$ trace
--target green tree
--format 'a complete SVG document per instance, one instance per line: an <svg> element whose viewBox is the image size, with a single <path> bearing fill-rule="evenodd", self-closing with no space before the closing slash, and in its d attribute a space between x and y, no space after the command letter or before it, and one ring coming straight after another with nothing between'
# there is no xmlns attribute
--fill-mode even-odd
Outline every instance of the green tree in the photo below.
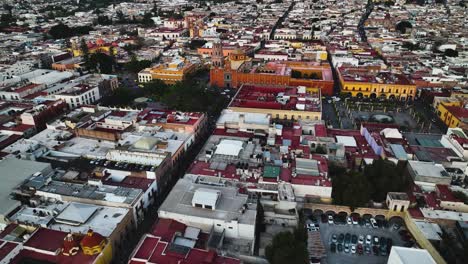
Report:
<svg viewBox="0 0 468 264"><path fill-rule="evenodd" d="M292 70L291 75L292 78L300 78L302 77L302 73L300 71Z"/></svg>
<svg viewBox="0 0 468 264"><path fill-rule="evenodd" d="M125 64L125 68L129 71L135 73L137 73L146 68L151 66L151 61L147 60L143 60L139 61L135 55L132 55L131 58L130 62L129 62Z"/></svg>
<svg viewBox="0 0 468 264"><path fill-rule="evenodd" d="M447 49L444 51L444 55L448 57L458 57L458 51L451 49Z"/></svg>
<svg viewBox="0 0 468 264"><path fill-rule="evenodd" d="M369 183L362 173L354 171L346 172L344 170L338 174L332 176L332 194L333 202L336 204L349 206L353 209L359 207L365 206L369 202L370 198L371 191L371 187Z"/></svg>
<svg viewBox="0 0 468 264"><path fill-rule="evenodd" d="M121 10L118 10L116 13L117 18L119 23L124 23L125 21L125 16Z"/></svg>
<svg viewBox="0 0 468 264"><path fill-rule="evenodd" d="M114 61L112 57L104 53L98 52L99 53L94 53L91 55L89 60L90 68L96 70L100 73L107 74L109 74L113 72Z"/></svg>
<svg viewBox="0 0 468 264"><path fill-rule="evenodd" d="M320 154L327 154L327 152L326 148L321 145L317 145L317 147L315 149L315 153Z"/></svg>
<svg viewBox="0 0 468 264"><path fill-rule="evenodd" d="M69 26L62 24L64 23L59 23L59 24L52 27L51 28L49 31L49 34L53 37L51 38L58 39L68 38L72 36L73 36L73 34Z"/></svg>
<svg viewBox="0 0 468 264"><path fill-rule="evenodd" d="M112 24L112 20L107 16L101 15L97 17L97 23L100 25L110 25Z"/></svg>
<svg viewBox="0 0 468 264"><path fill-rule="evenodd" d="M287 263L294 264L305 264L309 263L309 258L307 249L306 245L306 241L301 241L297 240L294 234L290 232L281 232L274 236L272 243L266 247L265 251L266 257L270 264L283 264Z"/></svg>
<svg viewBox="0 0 468 264"><path fill-rule="evenodd" d="M385 200L388 192L397 192L406 191L409 185L409 181L405 173L406 162L400 161L397 165L389 160L379 159L378 160L374 160L372 164L365 167L364 172L365 177L372 187L370 191L371 191L371 198L375 201L381 202Z"/></svg>
<svg viewBox="0 0 468 264"><path fill-rule="evenodd" d="M85 67L90 67L90 58L89 49L87 44L84 38L82 38L80 44L80 48L82 55Z"/></svg>
<svg viewBox="0 0 468 264"><path fill-rule="evenodd" d="M142 24L146 26L149 26L154 25L154 21L152 19L152 14L150 13L145 13L142 20Z"/></svg>
<svg viewBox="0 0 468 264"><path fill-rule="evenodd" d="M412 24L408 21L404 20L396 24L396 30L400 31L400 33L404 34L406 33L406 29L408 28L412 28Z"/></svg>

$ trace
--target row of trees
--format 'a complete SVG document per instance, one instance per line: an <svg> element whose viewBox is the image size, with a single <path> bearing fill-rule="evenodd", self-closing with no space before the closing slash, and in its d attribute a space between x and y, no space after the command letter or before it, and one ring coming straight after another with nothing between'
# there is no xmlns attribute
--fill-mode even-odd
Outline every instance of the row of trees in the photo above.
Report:
<svg viewBox="0 0 468 264"><path fill-rule="evenodd" d="M171 85L167 84L162 81L157 79L147 83L144 83L141 88L133 88L122 86L119 88L109 101L109 104L123 106L131 104L134 99L138 97L146 97L163 104L170 109L176 109L181 111L194 112L204 112L214 116L223 109L229 101L227 97L221 94L222 90L216 87L207 88L203 82L197 82L195 78L192 76L185 80ZM202 74L199 72L193 74L195 75Z"/></svg>
<svg viewBox="0 0 468 264"><path fill-rule="evenodd" d="M89 32L93 30L93 28L89 26L84 26L70 27L62 23L58 23L60 24L54 26L49 30L48 34L54 39L60 39L69 38L75 36L85 35L89 33Z"/></svg>
<svg viewBox="0 0 468 264"><path fill-rule="evenodd" d="M281 232L275 235L271 243L265 249L265 253L266 257L270 264L282 264L286 263L297 264L309 264L309 256L307 248L307 231L305 228L304 219L300 214L298 226L294 228L293 232L287 231Z"/></svg>
<svg viewBox="0 0 468 264"><path fill-rule="evenodd" d="M296 70L292 70L291 73L291 77L294 78L299 78L308 79L319 80L320 78L319 74L313 72L309 74L305 73L304 74L301 72Z"/></svg>
<svg viewBox="0 0 468 264"><path fill-rule="evenodd" d="M348 171L344 168L333 165L330 165L329 173L332 178L332 197L335 204L350 206L352 208L366 206L369 201L382 202L385 200L388 192L397 192L406 191L410 183L409 178L405 172L406 162L402 161L396 164L388 160L378 159L371 164L365 167L364 171Z"/></svg>

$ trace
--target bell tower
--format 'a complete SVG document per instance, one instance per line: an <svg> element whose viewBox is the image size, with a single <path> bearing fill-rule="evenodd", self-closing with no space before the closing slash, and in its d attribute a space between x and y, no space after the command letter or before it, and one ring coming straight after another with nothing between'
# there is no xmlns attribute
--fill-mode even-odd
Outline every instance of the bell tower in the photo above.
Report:
<svg viewBox="0 0 468 264"><path fill-rule="evenodd" d="M224 67L224 60L222 44L221 40L218 39L213 42L211 61L212 59L212 66L215 67L220 68Z"/></svg>

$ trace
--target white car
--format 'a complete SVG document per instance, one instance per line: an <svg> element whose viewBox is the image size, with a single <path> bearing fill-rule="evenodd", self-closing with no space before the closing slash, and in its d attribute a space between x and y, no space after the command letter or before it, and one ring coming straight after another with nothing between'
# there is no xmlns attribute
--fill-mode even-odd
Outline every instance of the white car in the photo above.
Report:
<svg viewBox="0 0 468 264"><path fill-rule="evenodd" d="M344 247L344 251L345 253L349 253L350 252L350 248L349 245L345 245Z"/></svg>
<svg viewBox="0 0 468 264"><path fill-rule="evenodd" d="M375 245L377 245L378 247L379 243L379 237L378 236L374 236L373 239L374 246Z"/></svg>
<svg viewBox="0 0 468 264"><path fill-rule="evenodd" d="M364 244L364 236L363 235L359 235L358 239L358 243L360 244Z"/></svg>
<svg viewBox="0 0 468 264"><path fill-rule="evenodd" d="M366 237L366 241L365 241L367 245L370 245L372 242L372 236L371 235L367 235Z"/></svg>
<svg viewBox="0 0 468 264"><path fill-rule="evenodd" d="M374 218L370 218L370 222L373 228L378 228L378 226L376 220Z"/></svg>
<svg viewBox="0 0 468 264"><path fill-rule="evenodd" d="M351 247L351 253L354 254L356 253L356 247L357 246L353 245Z"/></svg>
<svg viewBox="0 0 468 264"><path fill-rule="evenodd" d="M351 217L347 217L347 223L348 225L352 225L352 222Z"/></svg>
<svg viewBox="0 0 468 264"><path fill-rule="evenodd" d="M333 216L332 215L328 215L328 223L330 224L334 224Z"/></svg>
<svg viewBox="0 0 468 264"><path fill-rule="evenodd" d="M307 230L310 232L314 231L318 231L320 230L319 226L313 223L308 223L307 226Z"/></svg>

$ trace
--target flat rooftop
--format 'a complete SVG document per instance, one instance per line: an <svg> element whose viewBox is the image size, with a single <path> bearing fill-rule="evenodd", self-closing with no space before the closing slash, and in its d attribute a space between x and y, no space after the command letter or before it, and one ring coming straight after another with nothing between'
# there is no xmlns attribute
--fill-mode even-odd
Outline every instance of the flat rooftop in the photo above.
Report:
<svg viewBox="0 0 468 264"><path fill-rule="evenodd" d="M249 208L243 213L241 212L244 205L247 204L248 196L244 194L240 194L237 187L215 186L202 183L204 182L199 180L206 177L188 174L183 178L178 180L178 181L158 211L163 212L175 213L177 214L205 218L216 219L226 221L231 221L236 220L240 223L252 225L255 224L256 214L256 209L252 209L253 205L249 205ZM218 199L216 206L216 210L212 210L194 207L192 205L192 200L197 190L202 188L205 189L210 189L220 191L221 195Z"/></svg>
<svg viewBox="0 0 468 264"><path fill-rule="evenodd" d="M321 112L321 97L319 92L306 92L306 88L296 87L275 87L261 86L243 85L239 90L228 107L251 108L255 108L279 110L301 111L316 112Z"/></svg>
<svg viewBox="0 0 468 264"><path fill-rule="evenodd" d="M9 159L0 160L0 182L1 180L0 189L0 200L2 201L0 205L0 214L7 214L17 207L21 202L11 199L10 194L15 188L20 186L23 182L31 177L34 173L40 172L46 174L48 174L53 171L49 163L45 163L27 160L23 160L14 158L7 158Z"/></svg>
<svg viewBox="0 0 468 264"><path fill-rule="evenodd" d="M408 248L404 247L393 246L391 250L390 257L394 258L398 260L399 261L395 263L410 264L417 263L432 264L436 264L435 260L432 257L427 250L423 249Z"/></svg>
<svg viewBox="0 0 468 264"><path fill-rule="evenodd" d="M409 78L402 74L397 74L389 72L380 72L376 74L365 69L356 68L340 67L339 72L344 81L355 82L379 83L382 84L407 85L414 85L413 81L409 79Z"/></svg>
<svg viewBox="0 0 468 264"><path fill-rule="evenodd" d="M62 182L53 180L47 185L39 189L37 193L39 195L55 194L64 196L80 198L84 199L97 200L117 203L132 204L137 200L142 193L142 189L137 189L118 186L103 185L99 187L94 185L71 183Z"/></svg>
<svg viewBox="0 0 468 264"><path fill-rule="evenodd" d="M444 167L440 164L436 164L431 162L427 162L415 161L411 160L407 162L411 167L414 172L415 172L416 176L431 177L446 178L451 176L446 172L446 171Z"/></svg>

